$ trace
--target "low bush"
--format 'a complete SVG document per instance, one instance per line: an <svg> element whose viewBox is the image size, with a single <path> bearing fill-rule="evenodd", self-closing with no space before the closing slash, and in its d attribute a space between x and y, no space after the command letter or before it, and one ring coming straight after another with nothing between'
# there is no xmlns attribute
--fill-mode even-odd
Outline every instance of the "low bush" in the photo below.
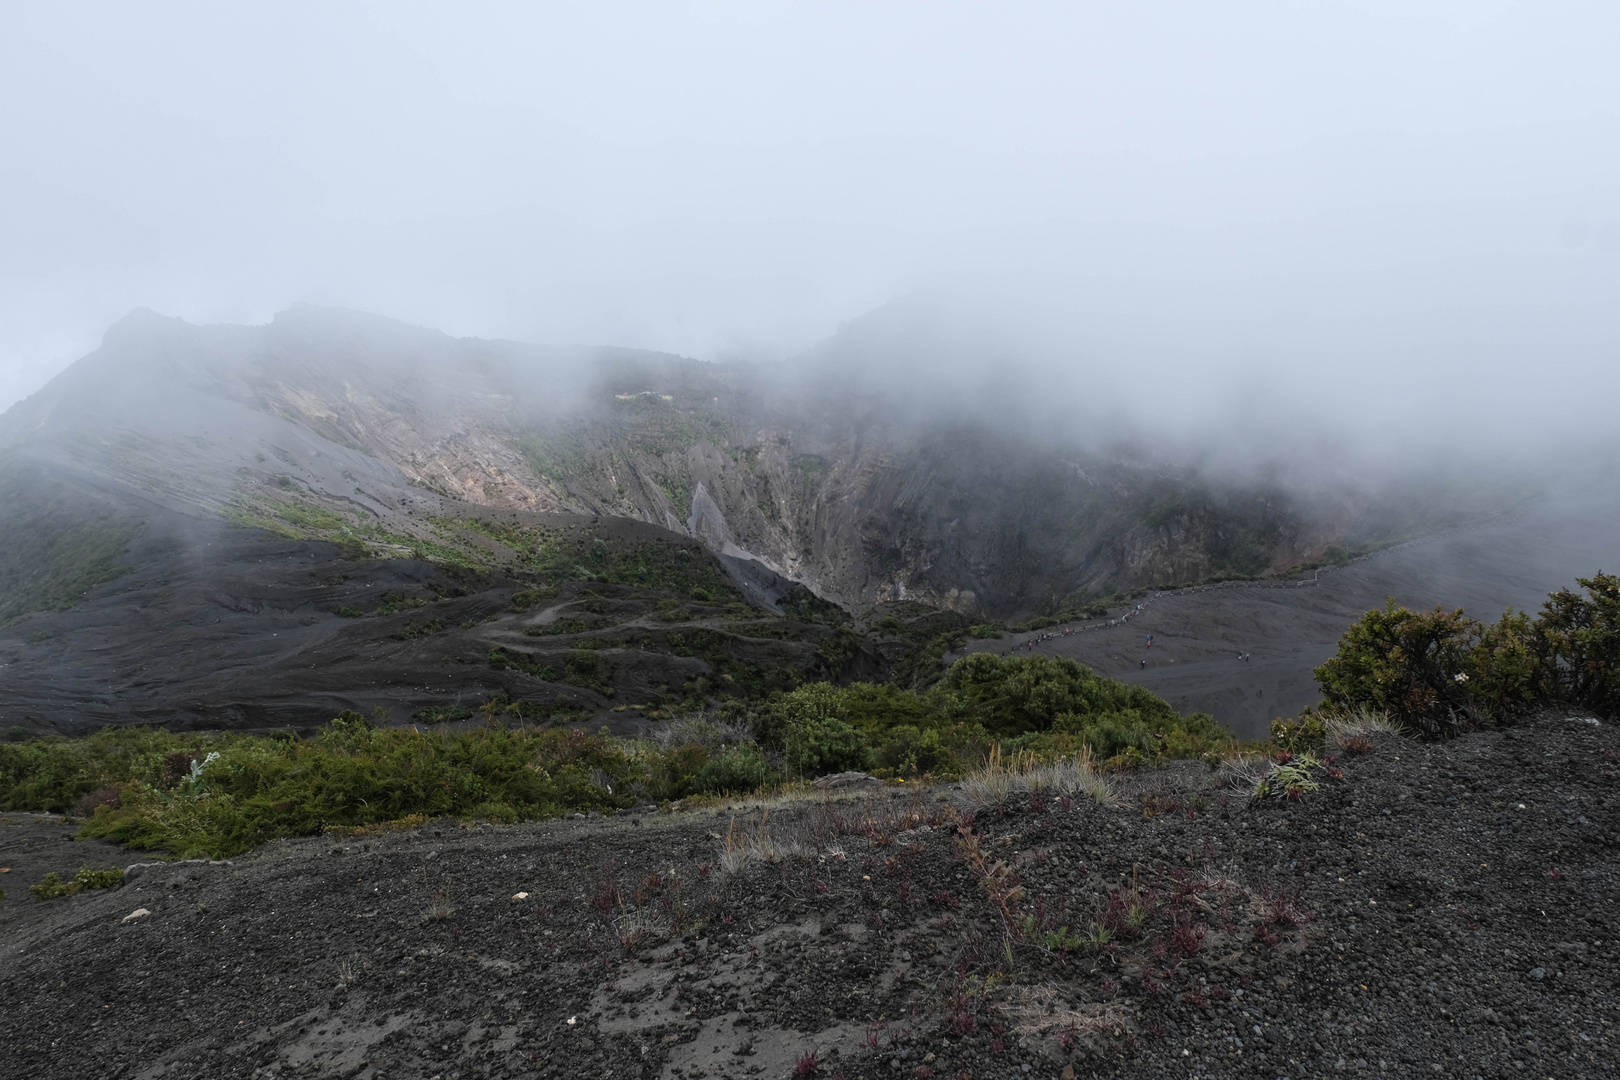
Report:
<svg viewBox="0 0 1620 1080"><path fill-rule="evenodd" d="M40 883L29 887L32 894L39 899L51 899L75 894L85 891L120 887L126 873L121 869L95 869L88 867L82 867L70 881L62 882L55 873L47 873Z"/></svg>
<svg viewBox="0 0 1620 1080"><path fill-rule="evenodd" d="M858 683L842 688L823 683L806 685L774 699L755 714L755 736L764 747L785 752L792 730L814 728L819 742L838 737L846 764L862 756L840 724L853 729L873 752L870 761L888 775L958 777L994 745L1049 761L1073 755L1083 747L1115 767L1129 767L1169 758L1196 758L1232 745L1234 739L1205 713L1183 716L1148 691L1099 676L1073 661L1040 656L1005 658L977 653L956 662L936 686L921 693L889 685ZM808 772L810 766L790 760L790 767Z"/></svg>
<svg viewBox="0 0 1620 1080"><path fill-rule="evenodd" d="M757 745L746 743L724 749L718 756L711 759L698 770L691 785L696 791L713 794L740 794L755 791L767 785L773 776L769 761Z"/></svg>
<svg viewBox="0 0 1620 1080"><path fill-rule="evenodd" d="M1471 727L1501 722L1534 705L1544 703L1583 707L1611 716L1620 711L1620 577L1600 574L1578 580L1586 595L1564 589L1550 595L1536 619L1510 609L1495 624L1483 624L1457 611L1414 612L1393 603L1366 613L1342 638L1336 655L1314 671L1327 708L1343 712L1369 708L1384 713L1398 725L1435 738Z"/></svg>
<svg viewBox="0 0 1620 1080"><path fill-rule="evenodd" d="M1327 737L1327 725L1320 716L1308 715L1297 720L1278 718L1270 724L1271 741L1286 752L1297 753L1319 751L1324 747Z"/></svg>
<svg viewBox="0 0 1620 1080"><path fill-rule="evenodd" d="M803 776L812 777L847 771L863 771L874 767L874 755L865 737L851 725L837 717L809 717L789 728L785 742L785 757L790 769Z"/></svg>

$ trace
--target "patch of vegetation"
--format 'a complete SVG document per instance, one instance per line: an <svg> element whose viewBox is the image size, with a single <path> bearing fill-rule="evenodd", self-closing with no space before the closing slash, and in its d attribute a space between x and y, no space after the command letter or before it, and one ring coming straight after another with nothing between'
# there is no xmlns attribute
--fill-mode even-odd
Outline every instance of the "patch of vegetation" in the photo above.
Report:
<svg viewBox="0 0 1620 1080"><path fill-rule="evenodd" d="M394 533L374 524L358 525L353 531L356 535L373 542L407 550L417 560L440 563L478 572L487 572L487 566L467 550L454 545L433 540Z"/></svg>
<svg viewBox="0 0 1620 1080"><path fill-rule="evenodd" d="M441 632L445 629L442 620L434 619L429 621L408 623L391 636L397 640L411 640L430 636Z"/></svg>
<svg viewBox="0 0 1620 1080"><path fill-rule="evenodd" d="M525 588L514 592L511 599L511 608L515 611L525 611L546 600L554 598L557 591L553 589Z"/></svg>
<svg viewBox="0 0 1620 1080"><path fill-rule="evenodd" d="M817 596L802 584L795 583L792 589L778 601L778 605L785 617L802 622L826 624L832 626L841 626L851 621L848 612L837 604Z"/></svg>
<svg viewBox="0 0 1620 1080"><path fill-rule="evenodd" d="M551 623L526 627L523 632L529 636L540 637L574 635L586 633L615 625L613 620L600 617L562 617Z"/></svg>
<svg viewBox="0 0 1620 1080"><path fill-rule="evenodd" d="M872 611L874 632L881 638L897 639L883 643L883 652L891 670L891 680L903 686L922 688L934 683L945 670L943 655L962 646L970 623L967 617L955 611L939 609L914 601L898 601L881 605ZM842 656L826 656L829 673L836 673L843 669L835 664L847 663L854 657L856 640L852 633L843 639Z"/></svg>
<svg viewBox="0 0 1620 1080"><path fill-rule="evenodd" d="M611 697L615 693L613 679L616 673L616 665L592 651L572 650L565 655L563 681L573 685L595 690L605 696Z"/></svg>
<svg viewBox="0 0 1620 1080"><path fill-rule="evenodd" d="M512 652L502 647L497 647L490 650L487 656L487 662L493 670L517 670L549 682L560 681L557 669L540 663L530 655Z"/></svg>
<svg viewBox="0 0 1620 1080"><path fill-rule="evenodd" d="M463 732L377 728L352 712L334 721L316 738L181 734L149 729L109 730L87 738L0 745L0 801L7 809L66 810L90 791L116 784L122 792L117 806L99 806L78 834L189 857L229 857L277 837L313 835L330 826L376 826L413 815L462 817L506 822L626 806L660 793L644 784L655 752L631 753L632 747L613 738L568 730L546 730L490 725ZM218 756L197 776L164 784L164 760L173 754Z"/></svg>
<svg viewBox="0 0 1620 1080"><path fill-rule="evenodd" d="M734 622L725 625L724 629L729 633L742 637L786 641L797 641L806 640L807 634L802 626L785 620L760 619L748 622Z"/></svg>
<svg viewBox="0 0 1620 1080"><path fill-rule="evenodd" d="M227 520L240 527L258 529L272 533L285 539L300 540L305 538L304 533L290 524L252 509L239 506L231 506L224 511L224 516Z"/></svg>
<svg viewBox="0 0 1620 1080"><path fill-rule="evenodd" d="M379 607L371 614L379 616L391 615L403 611L427 606L431 601L426 599L394 591L387 591L381 594Z"/></svg>
<svg viewBox="0 0 1620 1080"><path fill-rule="evenodd" d="M1073 622L1107 617L1109 604L1105 599L1080 606L1068 606L1053 614L1036 616L1007 628L1016 633L1025 633Z"/></svg>
<svg viewBox="0 0 1620 1080"><path fill-rule="evenodd" d="M320 533L336 532L345 528L348 523L337 515L314 505L294 502L279 502L274 507L276 516L294 526Z"/></svg>
<svg viewBox="0 0 1620 1080"><path fill-rule="evenodd" d="M31 612L68 610L90 590L126 574L130 568L121 561L139 527L110 514L88 515L62 492L43 491L27 477L13 472L0 477L0 590L0 626Z"/></svg>
<svg viewBox="0 0 1620 1080"><path fill-rule="evenodd" d="M1280 718L1273 720L1270 726L1271 741L1282 750L1292 753L1302 753L1321 749L1325 744L1327 736L1327 726L1321 717L1309 714L1297 720Z"/></svg>
<svg viewBox="0 0 1620 1080"><path fill-rule="evenodd" d="M40 883L29 887L31 893L37 898L43 900L73 895L84 891L120 887L126 873L121 869L95 869L82 866L72 879L66 882L60 881L56 873L47 873Z"/></svg>
<svg viewBox="0 0 1620 1080"><path fill-rule="evenodd" d="M424 723L435 724L456 722L470 718L476 714L472 708L464 706L433 706L421 709L413 714L413 719Z"/></svg>
<svg viewBox="0 0 1620 1080"><path fill-rule="evenodd" d="M1396 723L1430 737L1446 736L1472 727L1500 723L1537 704L1552 703L1588 708L1611 717L1620 711L1620 576L1602 574L1577 580L1586 596L1566 589L1550 595L1536 618L1509 609L1495 624L1485 624L1467 617L1461 610L1421 612L1396 607L1393 601L1364 615L1342 638L1336 655L1314 672L1327 708L1347 712L1366 707L1386 714Z"/></svg>
<svg viewBox="0 0 1620 1080"><path fill-rule="evenodd" d="M976 653L955 663L937 685L923 692L887 684L855 683L845 687L811 683L773 699L753 715L754 734L762 745L781 751L789 768L809 776L816 767L876 768L884 774L955 777L991 751L1032 755L1032 760L1053 760L1084 749L1120 768L1171 758L1196 758L1232 745L1232 737L1205 714L1182 716L1148 691L1101 677L1073 661L1040 656L1004 658Z"/></svg>
<svg viewBox="0 0 1620 1080"><path fill-rule="evenodd" d="M519 555L527 569L541 576L549 584L572 580L612 583L680 593L701 601L744 602L715 558L695 543L662 537L632 542L613 538L591 525L524 525L469 519L455 524L497 541Z"/></svg>
<svg viewBox="0 0 1620 1080"><path fill-rule="evenodd" d="M960 777L970 764L1006 753L1027 761L1058 761L1089 748L1118 767L1176 756L1194 757L1232 740L1206 717L1180 717L1148 692L1101 678L1069 660L981 656L960 660L939 684L926 692L873 683L812 683L721 708L721 721L686 724L680 736L649 743L527 725L578 722L592 711L586 704L521 702L499 693L475 710L462 706L423 710L416 719L431 725L483 715L487 723L468 730L378 728L356 713L345 713L317 736L173 733L148 729L110 729L86 738L0 744L0 809L88 813L81 835L187 856L225 857L280 836L310 835L328 829L373 829L420 816L513 821L634 805L640 801L759 790L789 776L869 767L886 776ZM614 667L603 655L578 649L563 656L560 673L525 655L495 649L488 662L550 679L610 690ZM705 629L704 647L720 648L726 635Z"/></svg>

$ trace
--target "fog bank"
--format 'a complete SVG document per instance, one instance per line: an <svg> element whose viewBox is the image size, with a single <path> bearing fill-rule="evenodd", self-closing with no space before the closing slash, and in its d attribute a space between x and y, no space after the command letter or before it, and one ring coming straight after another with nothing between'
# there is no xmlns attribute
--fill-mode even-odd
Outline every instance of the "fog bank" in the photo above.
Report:
<svg viewBox="0 0 1620 1080"><path fill-rule="evenodd" d="M497 5L455 10L405 4L292 4L254 9L180 3L14 9L0 37L1 138L0 409L39 387L136 305L202 322L261 322L298 300L361 308L467 336L652 348L710 359L783 360L844 350L853 366L929 395L936 381L1000 414L1220 463L1320 459L1350 469L1476 453L1589 465L1620 371L1620 78L1620 16L1612 6L1250 4L1209 7L896 5Z"/></svg>

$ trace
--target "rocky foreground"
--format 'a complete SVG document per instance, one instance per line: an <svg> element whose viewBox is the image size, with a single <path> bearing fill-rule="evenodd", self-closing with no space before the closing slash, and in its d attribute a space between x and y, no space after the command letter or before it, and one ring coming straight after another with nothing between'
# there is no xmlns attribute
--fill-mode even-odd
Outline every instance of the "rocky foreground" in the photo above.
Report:
<svg viewBox="0 0 1620 1080"><path fill-rule="evenodd" d="M62 820L16 815L1 819L0 990L0 1075L7 1077L842 1077L1611 1076L1620 1057L1617 921L1620 738L1609 722L1548 714L1518 727L1429 746L1382 734L1342 749L1300 799L1247 800L1241 770L1185 766L1127 777L1109 791L1072 776L1041 792L1017 778L913 791L891 788L806 801L754 802L506 828L430 824L413 831L273 844L231 863L164 863L135 869L121 888L39 901L24 888L45 874L134 859L103 845L69 844Z"/></svg>

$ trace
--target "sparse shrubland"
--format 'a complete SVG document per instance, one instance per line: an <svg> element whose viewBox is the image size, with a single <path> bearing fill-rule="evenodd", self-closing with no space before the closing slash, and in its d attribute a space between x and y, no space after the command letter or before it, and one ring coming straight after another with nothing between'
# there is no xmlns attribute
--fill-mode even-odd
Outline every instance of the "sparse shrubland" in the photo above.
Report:
<svg viewBox="0 0 1620 1080"><path fill-rule="evenodd" d="M227 857L273 838L370 827L421 815L508 822L706 795L740 794L837 771L875 768L880 776L954 778L985 761L1017 760L1021 783L1047 784L1042 768L1064 789L1089 782L1064 772L1079 755L1107 756L1114 768L1180 755L1196 756L1232 741L1205 717L1181 718L1148 692L1107 680L1068 660L974 656L958 662L938 686L923 693L880 684L806 684L752 708L738 701L669 723L653 738L635 740L527 724L520 708L504 698L485 703L486 723L463 731L380 728L354 712L342 715L315 737L185 734L145 729L113 729L79 740L52 739L0 745L0 809L76 812L85 818L82 834L185 856ZM603 659L589 651L570 654L575 678L599 677Z"/></svg>

